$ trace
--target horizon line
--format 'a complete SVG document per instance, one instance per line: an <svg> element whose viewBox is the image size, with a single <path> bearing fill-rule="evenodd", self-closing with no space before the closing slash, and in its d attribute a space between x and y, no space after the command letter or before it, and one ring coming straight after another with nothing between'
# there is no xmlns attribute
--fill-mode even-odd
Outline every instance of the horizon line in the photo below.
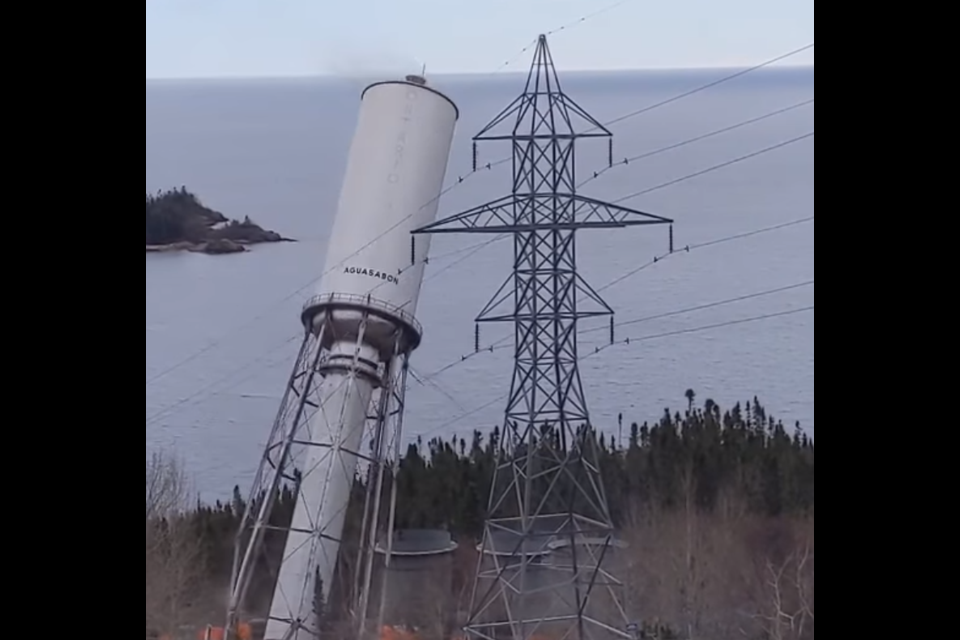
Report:
<svg viewBox="0 0 960 640"><path fill-rule="evenodd" d="M145 82L197 82L218 81L251 82L305 80L363 80L382 77L391 73L399 76L404 74L388 71L351 74L320 73L259 76L194 76L146 77ZM662 73L666 72L687 73L724 71L737 72L753 68L749 66L718 65L702 67L660 67L605 69L557 69L560 76L583 75L649 73ZM428 78L485 79L494 77L527 76L530 70L505 70L490 72L476 72L472 71L427 73ZM781 71L815 70L815 63L808 64L784 64L757 70L757 73Z"/></svg>

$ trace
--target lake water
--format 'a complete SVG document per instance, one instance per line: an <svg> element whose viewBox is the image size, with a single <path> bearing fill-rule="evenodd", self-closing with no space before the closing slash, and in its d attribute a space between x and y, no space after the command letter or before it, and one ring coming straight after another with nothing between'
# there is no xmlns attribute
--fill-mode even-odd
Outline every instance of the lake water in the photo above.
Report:
<svg viewBox="0 0 960 640"><path fill-rule="evenodd" d="M218 497L250 482L295 354L299 310L320 273L363 83L348 80L146 83L146 191L185 185L231 218L249 217L300 242L259 248L245 255L216 257L188 254L146 255L146 450L177 450L205 497ZM614 431L619 412L629 421L657 420L665 407L683 408L688 387L726 406L758 396L780 418L815 429L815 324L813 311L737 324L728 324L813 306L816 289L807 285L768 295L755 295L812 281L815 276L815 226L813 221L755 235L751 233L815 215L815 142L811 139L623 203L677 219L677 245L700 245L741 235L746 236L683 253L623 280L603 293L622 322L640 320L618 330L633 341L584 360L582 374L596 424ZM427 337L412 361L416 374L426 378L474 350L474 318L509 273L511 244L500 242L475 253L468 250L486 237L444 236L435 239L419 314ZM634 157L758 117L815 97L813 69L757 73L614 125L618 158ZM498 424L511 378L511 353L504 349L473 358L409 390L406 429L412 436L463 435ZM816 125L813 105L612 170L583 191L609 201L672 181L811 132ZM571 75L565 90L600 121L609 121L723 77L724 71ZM451 183L471 170L470 138L522 90L522 77L502 75L480 79L442 78L433 82L456 99L463 112L448 177ZM584 234L579 261L585 278L599 289L668 250L667 231L657 228ZM508 193L509 165L472 177L444 198L440 215L447 215ZM606 147L602 144L580 155L580 170L587 175L606 164ZM582 337L586 354L610 340L604 325ZM502 339L510 329L487 327L481 341L486 345ZM501 159L510 148L482 147L483 162Z"/></svg>

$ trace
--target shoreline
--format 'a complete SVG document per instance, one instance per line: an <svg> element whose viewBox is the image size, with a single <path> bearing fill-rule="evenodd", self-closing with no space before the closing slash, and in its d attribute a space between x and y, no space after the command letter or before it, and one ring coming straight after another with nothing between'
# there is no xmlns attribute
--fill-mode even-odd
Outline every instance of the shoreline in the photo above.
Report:
<svg viewBox="0 0 960 640"><path fill-rule="evenodd" d="M191 252L218 255L245 253L251 245L294 241L274 231L265 229L246 217L241 221L228 218L223 214L206 206L193 194L183 188L146 195L146 253Z"/></svg>
<svg viewBox="0 0 960 640"><path fill-rule="evenodd" d="M185 241L160 245L146 245L146 253L177 253L181 252L200 253L208 255L223 255L243 253L248 252L252 246L264 244L296 243L294 239L281 238L276 240L262 241L232 240L220 239L197 243Z"/></svg>

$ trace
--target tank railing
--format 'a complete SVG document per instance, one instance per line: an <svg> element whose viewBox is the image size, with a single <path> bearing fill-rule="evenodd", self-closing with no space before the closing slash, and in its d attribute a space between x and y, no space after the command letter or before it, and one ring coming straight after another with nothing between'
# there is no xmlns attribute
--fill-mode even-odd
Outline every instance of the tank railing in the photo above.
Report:
<svg viewBox="0 0 960 640"><path fill-rule="evenodd" d="M311 298L306 302L303 308L304 315L314 309L326 306L332 306L343 305L358 309L379 310L400 320L415 330L419 336L423 334L423 327L412 314L400 307L375 298L371 295L334 293L317 295Z"/></svg>

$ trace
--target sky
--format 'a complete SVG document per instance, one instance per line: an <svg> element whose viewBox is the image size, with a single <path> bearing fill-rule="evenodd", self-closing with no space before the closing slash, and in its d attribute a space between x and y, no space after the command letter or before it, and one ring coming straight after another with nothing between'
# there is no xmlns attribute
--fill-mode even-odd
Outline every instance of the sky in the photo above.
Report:
<svg viewBox="0 0 960 640"><path fill-rule="evenodd" d="M731 67L751 66L815 41L815 0L620 0L513 0L146 0L146 78L249 78L415 72L425 65L430 73L491 73L504 67L521 69L527 60L518 54L541 33L550 32L597 13L586 21L550 36L557 67L567 71ZM791 60L791 64L814 64L813 51Z"/></svg>

